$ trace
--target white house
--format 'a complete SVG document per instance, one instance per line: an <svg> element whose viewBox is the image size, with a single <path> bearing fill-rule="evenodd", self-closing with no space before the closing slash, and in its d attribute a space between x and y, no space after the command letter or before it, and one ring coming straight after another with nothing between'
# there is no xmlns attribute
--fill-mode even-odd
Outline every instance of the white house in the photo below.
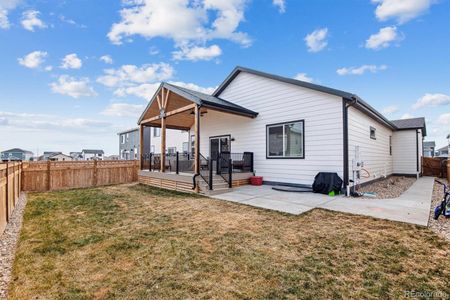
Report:
<svg viewBox="0 0 450 300"><path fill-rule="evenodd" d="M85 160L103 160L104 152L103 150L87 149L83 149L81 153L82 159Z"/></svg>
<svg viewBox="0 0 450 300"><path fill-rule="evenodd" d="M352 185L352 178L362 183L393 174L420 176L421 170L422 142L427 133L424 118L390 121L355 94L237 66L211 96L163 82L138 121L142 128L149 126L190 131L191 142L194 165L191 177L198 173L194 180L209 181L204 172L217 164L212 161L217 160L223 162L231 159L240 166L251 160L251 170L264 178L264 182L270 184L311 185L318 172L335 172L342 178L346 187ZM142 181L147 177L162 177L151 172L141 172ZM242 170L232 165L233 174L242 179ZM179 180L166 173L162 180Z"/></svg>

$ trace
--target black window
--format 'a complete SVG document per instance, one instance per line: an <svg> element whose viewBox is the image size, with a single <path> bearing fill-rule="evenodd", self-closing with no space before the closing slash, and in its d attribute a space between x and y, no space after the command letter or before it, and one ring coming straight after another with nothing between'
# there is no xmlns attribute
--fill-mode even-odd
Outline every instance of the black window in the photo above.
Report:
<svg viewBox="0 0 450 300"><path fill-rule="evenodd" d="M304 158L304 121L302 120L268 125L266 127L266 154L267 158Z"/></svg>
<svg viewBox="0 0 450 300"><path fill-rule="evenodd" d="M370 127L370 138L376 140L376 129L374 127Z"/></svg>

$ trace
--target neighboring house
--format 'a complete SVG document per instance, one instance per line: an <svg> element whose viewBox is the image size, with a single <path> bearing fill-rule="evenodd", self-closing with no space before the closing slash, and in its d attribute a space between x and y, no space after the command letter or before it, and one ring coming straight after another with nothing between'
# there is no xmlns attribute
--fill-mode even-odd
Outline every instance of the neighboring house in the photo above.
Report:
<svg viewBox="0 0 450 300"><path fill-rule="evenodd" d="M318 172L335 172L343 179L345 187L351 186L353 175L360 171L357 162L363 162L364 174L359 182L367 182L385 176L396 174L419 176L421 172L422 141L426 134L425 118L419 118L391 121L355 94L310 83L265 73L246 68L237 67L219 86L212 95L208 95L163 82L137 122L142 126L164 127L171 129L189 130L194 139L190 144L200 151L201 156L190 150L195 156L194 169L193 173L201 173L209 158L215 159L221 153L253 153L252 165L256 175L264 176L264 182L271 184L302 185L311 185ZM153 177L158 176L155 172L141 172L141 176ZM175 177L169 180L177 181Z"/></svg>
<svg viewBox="0 0 450 300"><path fill-rule="evenodd" d="M139 128L135 128L124 131L118 133L119 139L119 151L120 159L127 160L139 159L140 144L139 137ZM172 130L167 130L166 149L166 153L171 154L178 152L188 152L189 146L188 139L189 141L189 136L188 131ZM154 153L158 154L161 153L161 132L160 128L153 127L145 127L143 133L147 140L151 141L144 144L144 153Z"/></svg>
<svg viewBox="0 0 450 300"><path fill-rule="evenodd" d="M73 161L73 158L71 156L63 154L64 153L55 153L49 156L48 155L48 160L51 161Z"/></svg>
<svg viewBox="0 0 450 300"><path fill-rule="evenodd" d="M112 155L104 157L104 160L118 160L121 158L117 155Z"/></svg>
<svg viewBox="0 0 450 300"><path fill-rule="evenodd" d="M31 160L33 156L33 152L25 150L18 148L14 148L1 152L1 160L6 161L14 161L18 160L25 161Z"/></svg>
<svg viewBox="0 0 450 300"><path fill-rule="evenodd" d="M424 157L434 157L435 155L435 150L436 146L434 141L428 141L423 143L423 149Z"/></svg>
<svg viewBox="0 0 450 300"><path fill-rule="evenodd" d="M85 160L103 160L104 152L103 150L84 149L83 149L81 153L82 159Z"/></svg>
<svg viewBox="0 0 450 300"><path fill-rule="evenodd" d="M72 158L72 159L76 161L79 160L83 160L83 157L81 152L70 152L69 154Z"/></svg>
<svg viewBox="0 0 450 300"><path fill-rule="evenodd" d="M449 146L445 146L441 148L440 147L437 151L436 149L436 157L448 157L449 155Z"/></svg>
<svg viewBox="0 0 450 300"><path fill-rule="evenodd" d="M49 160L49 157L57 154L61 154L63 152L57 151L45 151L44 150L43 155L39 156L38 159L40 161L45 161Z"/></svg>

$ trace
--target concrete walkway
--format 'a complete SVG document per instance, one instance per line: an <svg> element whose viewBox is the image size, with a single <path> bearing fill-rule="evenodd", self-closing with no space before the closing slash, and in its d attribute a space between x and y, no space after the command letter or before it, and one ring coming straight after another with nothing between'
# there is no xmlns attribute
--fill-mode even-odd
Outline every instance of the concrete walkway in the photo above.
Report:
<svg viewBox="0 0 450 300"><path fill-rule="evenodd" d="M270 186L245 186L233 189L233 191L226 193L212 196L212 198L240 203L257 207L274 210L297 215L304 213L315 208L321 208L336 211L362 215L420 225L427 227L432 196L434 177L421 177L404 193L400 197L392 199L372 199L350 198L341 196L331 197L322 194L282 192L273 190Z"/></svg>

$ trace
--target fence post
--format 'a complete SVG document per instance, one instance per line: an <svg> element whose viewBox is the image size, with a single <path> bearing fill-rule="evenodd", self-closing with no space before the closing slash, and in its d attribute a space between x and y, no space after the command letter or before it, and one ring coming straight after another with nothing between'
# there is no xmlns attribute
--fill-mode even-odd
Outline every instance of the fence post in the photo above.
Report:
<svg viewBox="0 0 450 300"><path fill-rule="evenodd" d="M14 161L13 165L12 176L13 174L12 179L12 192L13 190L12 196L13 208L15 207L16 201L16 192L15 175L15 167L16 163Z"/></svg>
<svg viewBox="0 0 450 300"><path fill-rule="evenodd" d="M232 161L231 156L228 162L228 167L229 183L229 188L232 188Z"/></svg>
<svg viewBox="0 0 450 300"><path fill-rule="evenodd" d="M176 174L179 174L179 153L177 150L176 155Z"/></svg>
<svg viewBox="0 0 450 300"><path fill-rule="evenodd" d="M6 165L6 187L5 185L6 193L6 221L9 222L9 164L7 160Z"/></svg>
<svg viewBox="0 0 450 300"><path fill-rule="evenodd" d="M97 161L98 160L94 159L93 172L93 185L94 187L97 186L97 174L98 176L97 171L98 173L97 168Z"/></svg>
<svg viewBox="0 0 450 300"><path fill-rule="evenodd" d="M51 187L51 163L48 159L47 164L47 173L46 171L47 176L47 180L46 185L47 185L46 187L47 191L50 191Z"/></svg>

